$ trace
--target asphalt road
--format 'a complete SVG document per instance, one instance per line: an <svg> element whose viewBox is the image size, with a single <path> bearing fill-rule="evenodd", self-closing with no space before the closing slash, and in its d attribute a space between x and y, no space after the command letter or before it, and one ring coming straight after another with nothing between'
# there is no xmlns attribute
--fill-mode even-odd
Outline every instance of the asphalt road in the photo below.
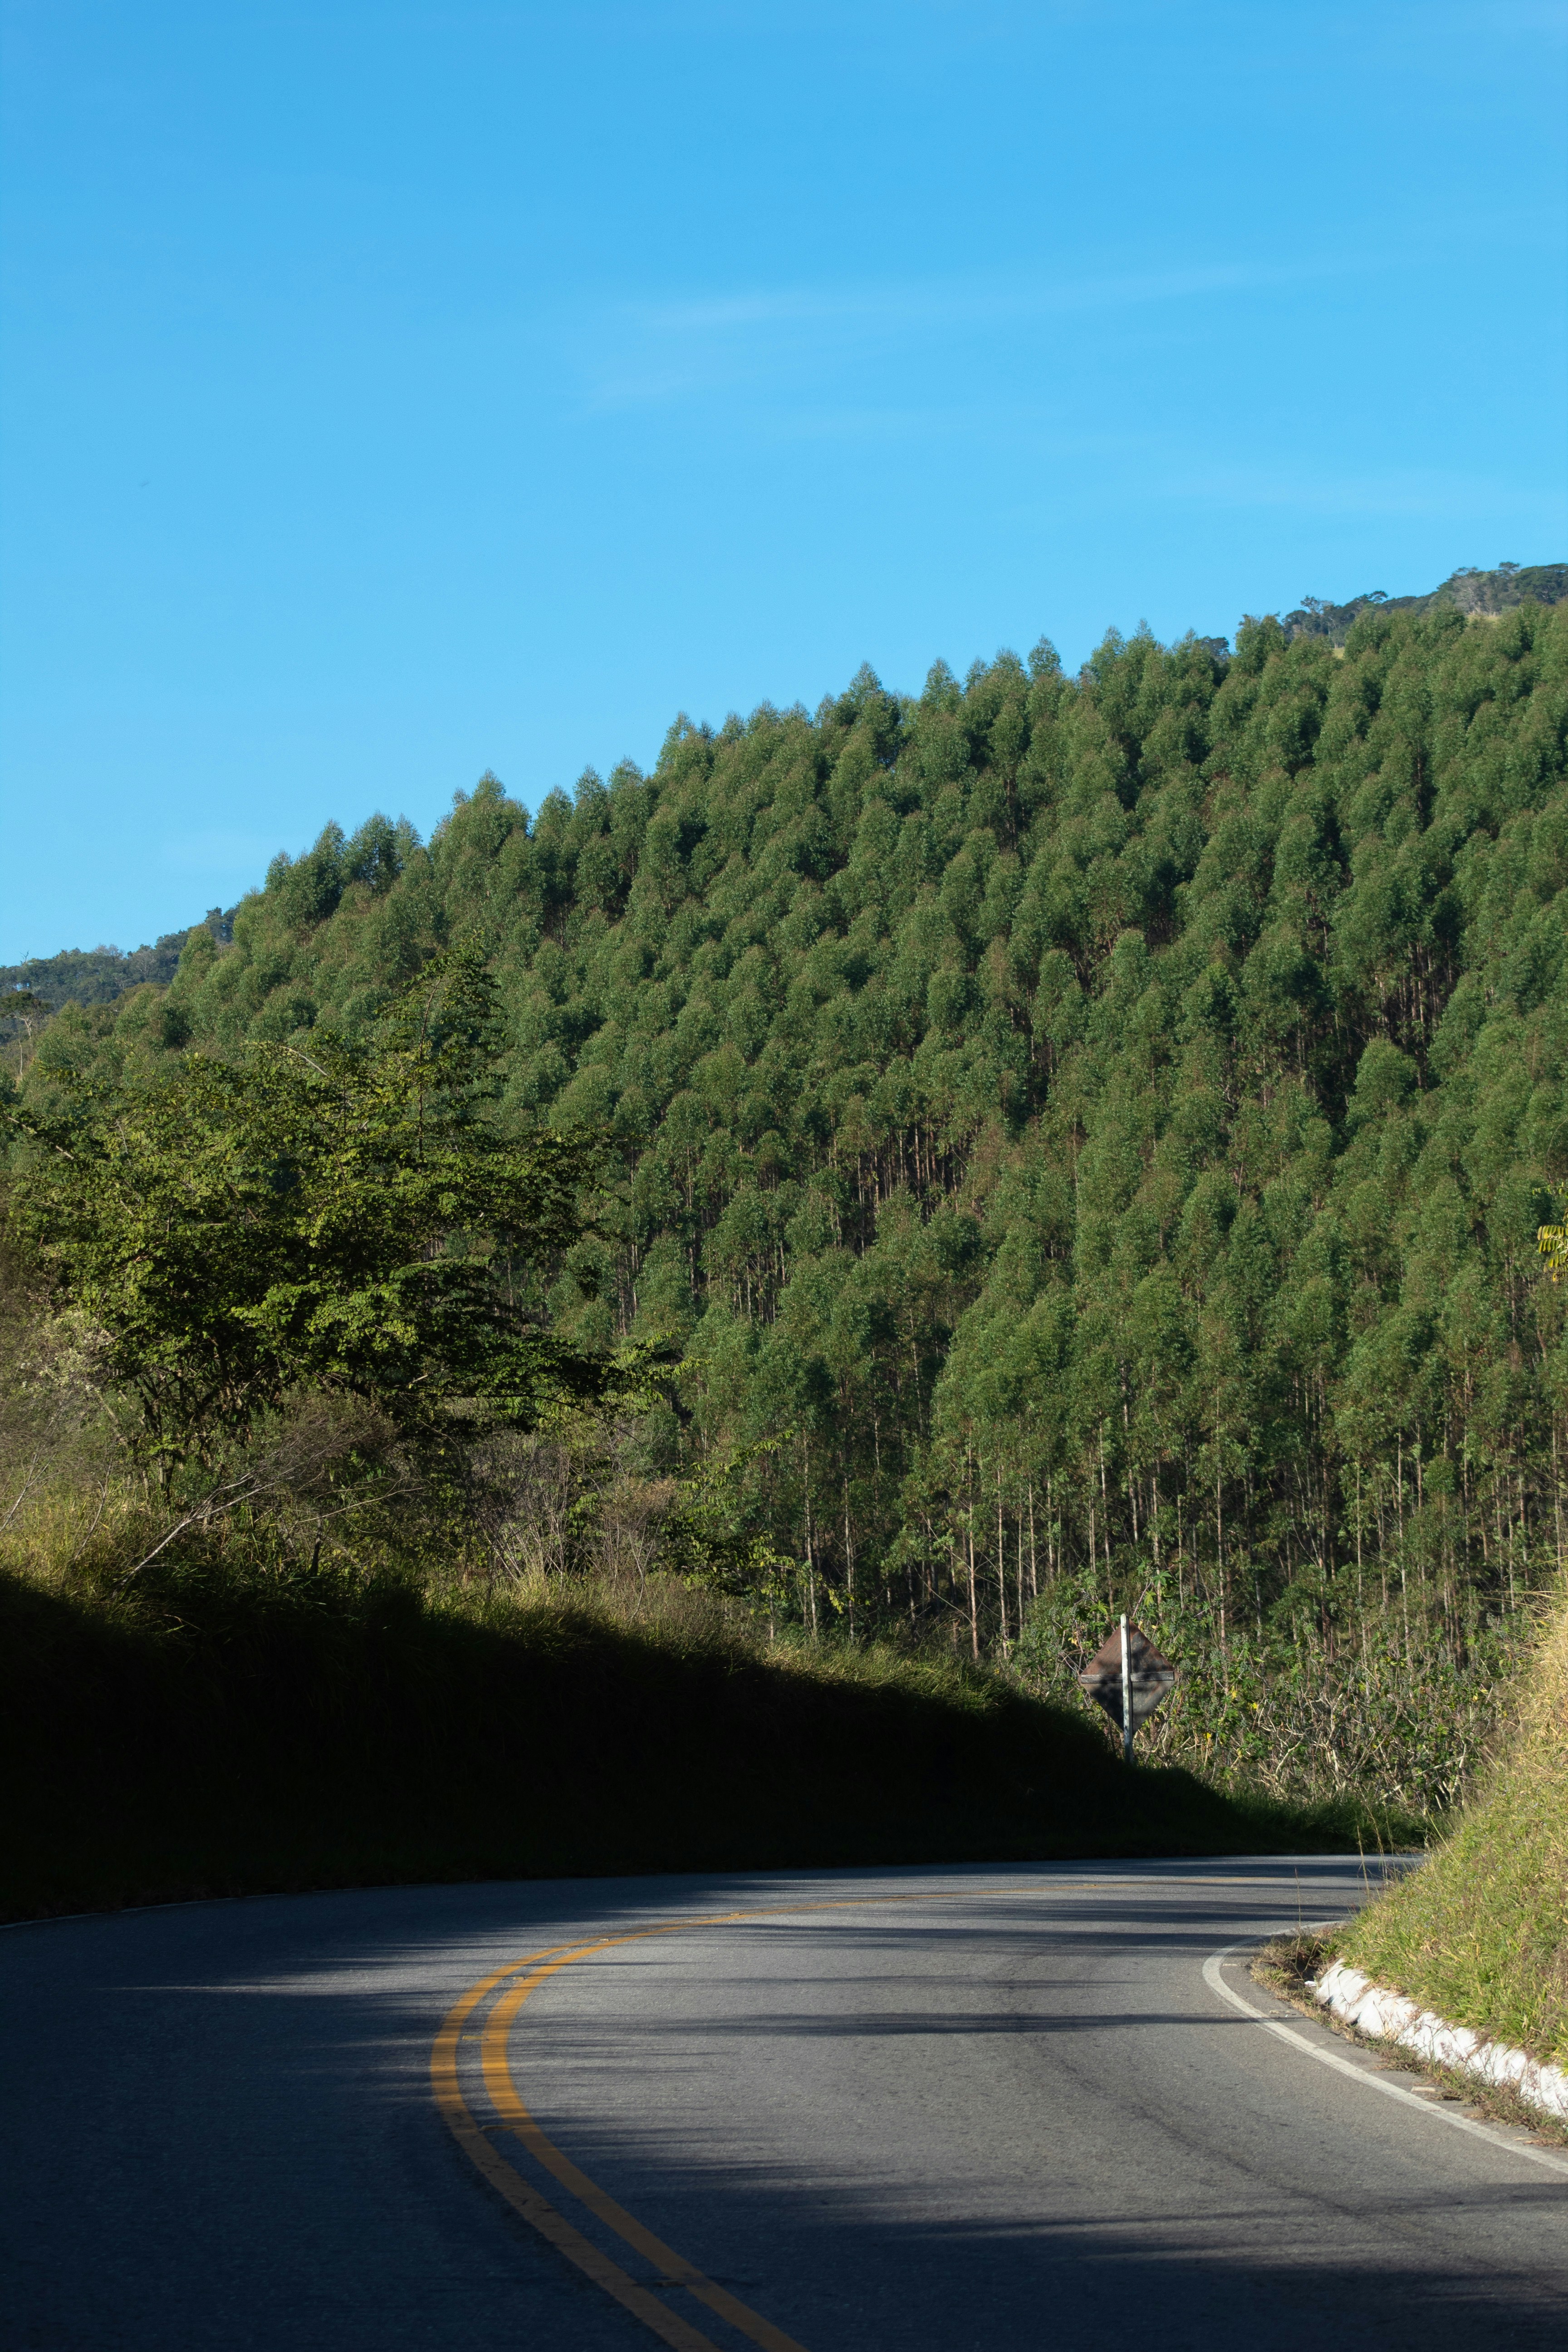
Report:
<svg viewBox="0 0 1568 2352"><path fill-rule="evenodd" d="M1516 2137L1457 2128L1457 2112L1386 2096L1370 2057L1352 2078L1236 2011L1202 1973L1216 1950L1358 1902L1354 1866L1279 1860L658 1879L383 1890L185 1906L0 1933L4 2232L0 2338L7 2352L204 2347L395 2352L405 2347L644 2352L655 2343L832 2352L1103 2347L1135 2337L1174 2348L1524 2346L1568 2343L1568 2169ZM1265 2000L1233 1962L1224 1977L1257 2007Z"/></svg>

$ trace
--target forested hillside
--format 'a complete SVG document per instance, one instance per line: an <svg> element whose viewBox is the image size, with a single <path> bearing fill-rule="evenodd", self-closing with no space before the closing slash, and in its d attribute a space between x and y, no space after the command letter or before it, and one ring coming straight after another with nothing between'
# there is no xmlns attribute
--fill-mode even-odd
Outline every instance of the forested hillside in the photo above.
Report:
<svg viewBox="0 0 1568 2352"><path fill-rule="evenodd" d="M1243 625L1235 648L1111 636L1077 678L1043 646L897 697L866 671L814 713L763 707L716 730L678 719L651 775L626 765L526 814L488 776L425 845L384 818L275 863L223 940L195 929L173 982L55 1019L25 1082L37 1094L67 1062L153 1081L195 1043L223 1053L369 1020L431 951L466 931L482 939L507 1006L500 1118L605 1129L614 1141L597 1233L561 1266L548 1307L582 1338L669 1332L690 1357L675 1410L624 1434L644 1474L736 1459L731 1508L777 1551L765 1603L813 1627L937 1626L1051 1683L1128 1601L1193 1669L1173 1738L1210 1739L1239 1769L1290 1746L1424 1804L1458 1786L1515 1612L1560 1556L1568 1399L1563 1297L1541 1279L1534 1236L1568 1189L1568 611L1525 600L1484 624L1449 602L1417 614L1363 608L1342 643L1269 619ZM564 1433L538 1457L561 1563L593 1514L594 1449Z"/></svg>

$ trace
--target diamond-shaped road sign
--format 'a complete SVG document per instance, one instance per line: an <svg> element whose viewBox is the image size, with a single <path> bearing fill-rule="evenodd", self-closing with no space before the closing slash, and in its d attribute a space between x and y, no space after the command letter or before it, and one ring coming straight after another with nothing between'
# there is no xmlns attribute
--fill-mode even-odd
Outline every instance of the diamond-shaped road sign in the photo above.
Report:
<svg viewBox="0 0 1568 2352"><path fill-rule="evenodd" d="M1175 1669L1157 1652L1146 1635L1123 1619L1119 1629L1109 1637L1089 1665L1078 1677L1081 1688L1126 1734L1149 1718L1163 1702L1176 1681ZM1131 1727L1123 1721L1123 1679L1130 1701ZM1122 1647L1124 1633L1127 1643L1127 1670L1124 1678Z"/></svg>

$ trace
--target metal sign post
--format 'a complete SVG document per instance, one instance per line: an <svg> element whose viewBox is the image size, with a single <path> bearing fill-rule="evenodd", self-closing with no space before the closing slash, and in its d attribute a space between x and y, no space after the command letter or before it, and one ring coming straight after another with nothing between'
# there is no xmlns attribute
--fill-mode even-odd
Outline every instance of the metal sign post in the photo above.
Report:
<svg viewBox="0 0 1568 2352"><path fill-rule="evenodd" d="M1132 1762L1134 1736L1140 1724L1152 1716L1175 1683L1176 1671L1155 1649L1146 1636L1122 1614L1117 1632L1111 1634L1078 1680L1088 1696L1115 1722L1122 1734L1122 1753L1127 1763Z"/></svg>

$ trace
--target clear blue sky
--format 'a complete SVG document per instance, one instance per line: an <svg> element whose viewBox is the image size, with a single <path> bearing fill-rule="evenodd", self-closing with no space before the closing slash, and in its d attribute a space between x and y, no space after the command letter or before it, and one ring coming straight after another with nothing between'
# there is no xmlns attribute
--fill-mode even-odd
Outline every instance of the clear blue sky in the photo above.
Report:
<svg viewBox="0 0 1568 2352"><path fill-rule="evenodd" d="M1204 6L1192 0L878 0L400 5L400 0L0 0L5 37L4 864L0 958L152 938L258 882L269 855L380 808L428 826L489 766L529 805L588 765L652 760L669 719L821 698L868 659L891 686L1047 635L1076 665L1110 625L1230 634L1242 611L1433 585L1457 564L1568 558L1564 258L1568 11L1556 0L1259 0Z"/></svg>

